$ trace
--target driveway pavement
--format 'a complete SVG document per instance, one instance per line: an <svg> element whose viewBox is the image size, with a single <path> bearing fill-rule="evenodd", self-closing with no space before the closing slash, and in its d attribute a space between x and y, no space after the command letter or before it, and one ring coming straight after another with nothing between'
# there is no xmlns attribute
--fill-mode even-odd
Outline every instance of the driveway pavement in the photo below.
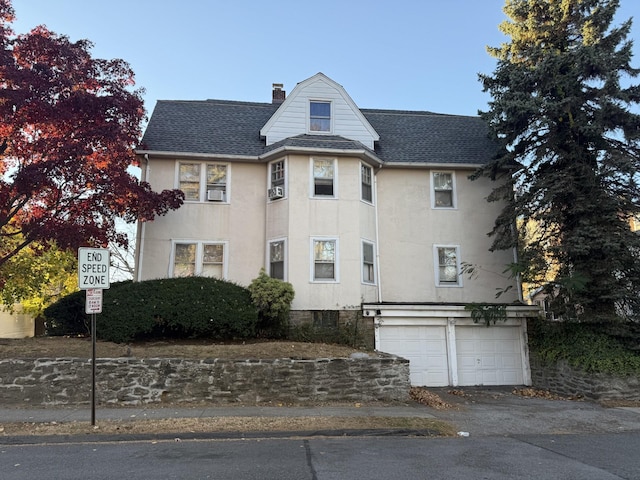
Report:
<svg viewBox="0 0 640 480"><path fill-rule="evenodd" d="M457 431L466 432L471 436L553 434L614 433L640 431L640 406L607 408L590 401L560 400L514 395L511 388L501 387L490 388L472 387L464 387L463 389L437 388L429 388L430 392L437 394L454 408L430 411L435 417L448 422L456 427ZM451 394L452 391L460 394Z"/></svg>

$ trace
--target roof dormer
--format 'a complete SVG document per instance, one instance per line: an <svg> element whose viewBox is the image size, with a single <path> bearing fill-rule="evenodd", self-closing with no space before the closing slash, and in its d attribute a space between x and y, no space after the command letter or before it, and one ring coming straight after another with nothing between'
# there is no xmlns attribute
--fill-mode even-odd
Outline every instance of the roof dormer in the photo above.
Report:
<svg viewBox="0 0 640 480"><path fill-rule="evenodd" d="M319 73L299 83L262 128L259 133L266 139L267 146L287 138L303 134L340 136L351 140L355 140L372 149L379 136L341 85L338 84L323 74Z"/></svg>

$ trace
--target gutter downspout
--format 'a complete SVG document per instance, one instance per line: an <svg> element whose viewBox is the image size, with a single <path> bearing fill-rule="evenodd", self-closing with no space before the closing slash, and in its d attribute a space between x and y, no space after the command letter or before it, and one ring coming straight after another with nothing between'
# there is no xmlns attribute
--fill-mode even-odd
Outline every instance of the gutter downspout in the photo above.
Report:
<svg viewBox="0 0 640 480"><path fill-rule="evenodd" d="M143 249L146 231L146 222L138 222L138 232L137 238L139 243L136 247L136 270L135 281L142 281L142 271ZM149 158L148 154L144 154L145 165L144 174L142 180L147 182L150 174Z"/></svg>
<svg viewBox="0 0 640 480"><path fill-rule="evenodd" d="M376 261L377 283L377 301L382 303L381 273L380 275L380 256L379 237L378 204L377 181L377 172L373 175L374 179L374 203L375 228L376 242ZM379 166L378 172L382 169L382 165Z"/></svg>
<svg viewBox="0 0 640 480"><path fill-rule="evenodd" d="M377 181L377 174L382 168L381 164L378 170L373 176L374 200L375 233L376 257L377 289L377 301L378 303L382 302L382 292L380 266L380 249L379 226L378 196ZM380 312L380 310L377 310L373 318L374 326L374 348L377 352L380 348L380 326L382 322Z"/></svg>

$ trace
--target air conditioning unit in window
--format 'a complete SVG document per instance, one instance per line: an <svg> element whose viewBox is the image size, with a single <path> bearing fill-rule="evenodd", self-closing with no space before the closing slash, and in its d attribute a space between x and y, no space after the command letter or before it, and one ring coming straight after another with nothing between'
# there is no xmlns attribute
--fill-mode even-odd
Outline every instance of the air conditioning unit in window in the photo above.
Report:
<svg viewBox="0 0 640 480"><path fill-rule="evenodd" d="M221 202L219 201L224 201L224 192L221 190L208 190L207 193L207 200L210 201L216 201Z"/></svg>
<svg viewBox="0 0 640 480"><path fill-rule="evenodd" d="M282 187L276 186L277 187L273 187L268 190L268 198L271 200L282 198L283 198L284 194L284 191Z"/></svg>

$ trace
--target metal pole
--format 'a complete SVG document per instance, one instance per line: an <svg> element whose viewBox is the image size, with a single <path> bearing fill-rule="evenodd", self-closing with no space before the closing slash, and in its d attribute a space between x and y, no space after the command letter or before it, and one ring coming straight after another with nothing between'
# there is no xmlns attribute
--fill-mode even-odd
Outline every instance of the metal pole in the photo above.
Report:
<svg viewBox="0 0 640 480"><path fill-rule="evenodd" d="M95 427L96 421L96 378L96 315L95 313L91 315L91 326L92 348L92 379L91 402L91 425Z"/></svg>

